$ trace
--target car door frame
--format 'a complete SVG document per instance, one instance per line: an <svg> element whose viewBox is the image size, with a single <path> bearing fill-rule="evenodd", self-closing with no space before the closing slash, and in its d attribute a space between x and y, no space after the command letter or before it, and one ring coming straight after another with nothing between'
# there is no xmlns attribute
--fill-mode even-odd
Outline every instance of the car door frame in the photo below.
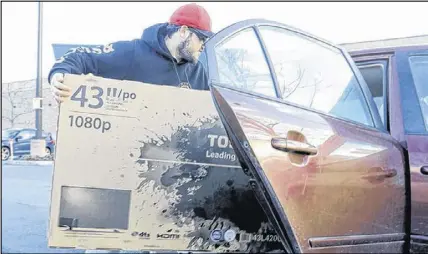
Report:
<svg viewBox="0 0 428 254"><path fill-rule="evenodd" d="M386 129L395 140L397 140L406 151L404 155L406 161L405 184L407 193L406 198L405 227L405 232L408 238L406 249L410 249L411 223L411 196L408 194L412 192L410 188L411 184L409 170L410 166L404 127L401 99L400 84L397 67L397 61L394 48L390 49L386 49L375 52L370 51L364 53L356 52L350 54L357 66L383 63L386 69L384 75L385 81L384 81L387 93L385 94L387 106L386 125ZM396 103L391 103L392 100Z"/></svg>
<svg viewBox="0 0 428 254"><path fill-rule="evenodd" d="M277 27L306 37L328 45L337 49L341 52L349 65L359 84L358 88L362 90L363 97L368 106L367 110L368 110L372 121L374 124L373 128L381 131L385 133L389 133L381 120L378 110L365 81L360 72L357 66L347 51L342 47L319 37L294 27L277 22L264 19L250 19L235 23L221 30L208 40L205 44L205 49L207 65L206 69L208 77L208 83L220 84L217 76L211 75L211 73L218 73L216 56L214 50L215 46L221 43L227 38L248 28L253 28L267 63L274 86L277 98L272 97L249 91L244 91L249 94L283 102L278 83L278 80L270 56L259 30L259 26L264 26ZM297 107L302 108L302 106L288 101L287 103ZM310 110L322 114L327 114L312 108Z"/></svg>
<svg viewBox="0 0 428 254"><path fill-rule="evenodd" d="M359 61L355 61L356 65L359 69L369 67L381 66L382 70L382 79L383 83L382 86L382 90L384 95L383 102L385 106L383 112L378 112L384 114L385 122L385 127L387 131L390 131L389 126L389 108L388 108L390 104L389 101L389 86L388 88L389 80L389 76L388 74L390 71L389 63L391 58L387 57L386 58L376 59L377 60L370 59Z"/></svg>
<svg viewBox="0 0 428 254"><path fill-rule="evenodd" d="M215 53L215 46L221 43L231 36L245 29L252 28L259 42L269 68L276 93L277 98L267 96L249 91L238 91L251 95L283 103L278 84L276 74L273 68L272 62L263 39L260 34L258 26L266 26L277 27L323 42L340 50L350 67L358 82L358 87L360 88L365 101L368 107L367 109L374 125L373 127L365 126L367 128L372 129L389 134L379 115L376 105L366 84L356 65L349 54L342 48L322 39L293 27L276 22L262 19L252 19L239 22L223 29L210 39L206 43L207 70L209 78L209 85L211 92L215 91L212 86L219 85L218 74L217 61ZM280 209L279 201L272 189L268 187L262 191L257 195L265 197L262 201L267 207L265 211L281 238L285 248L299 253L301 251L286 215L282 209ZM288 102L286 103L290 105L317 113L326 115L327 114L314 109L310 109ZM242 157L243 152L241 147L234 148L237 155ZM235 139L229 134L230 130L225 124L226 131L231 139ZM248 163L248 157L243 166ZM234 89L226 85L227 89ZM217 111L219 111L218 105L216 105ZM272 199L269 200L266 196ZM262 193L269 193L267 195Z"/></svg>
<svg viewBox="0 0 428 254"><path fill-rule="evenodd" d="M397 70L398 72L398 66L401 66L403 70L400 70L401 74L397 72L397 85L399 90L400 98L400 102L403 103L403 100L407 99L408 101L412 97L417 96L416 92L416 88L413 79L411 69L409 62L409 58L413 56L422 56L420 55L428 56L428 46L420 46L418 47L414 47L398 49L395 54L396 56L396 62ZM416 108L416 107L411 108L405 106L404 104L402 110L416 110L417 120L423 123L424 120L422 111L420 107ZM404 135L428 135L428 130L420 131L409 131L404 127ZM403 89L405 88L399 84L408 83L413 84L409 89ZM406 123L407 124L404 120L405 111L403 114L402 122L405 127ZM407 63L403 65L402 61Z"/></svg>
<svg viewBox="0 0 428 254"><path fill-rule="evenodd" d="M390 134L393 137L404 147L406 148L404 125L403 121L399 82L397 74L396 58L394 49L387 49L374 53L370 51L365 53L355 52L350 53L354 62L356 63L357 68L361 65L366 65L366 63L374 63L385 62L386 68L386 75L384 76L386 80L386 89L387 93L385 95L387 98L387 122L386 129ZM390 103L390 101L395 101L395 103Z"/></svg>

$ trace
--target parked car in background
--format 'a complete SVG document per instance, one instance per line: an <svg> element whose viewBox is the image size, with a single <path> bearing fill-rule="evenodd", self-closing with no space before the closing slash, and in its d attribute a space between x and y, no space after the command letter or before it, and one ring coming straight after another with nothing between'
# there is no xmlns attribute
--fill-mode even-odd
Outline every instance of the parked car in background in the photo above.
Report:
<svg viewBox="0 0 428 254"><path fill-rule="evenodd" d="M28 128L14 128L10 129L2 130L2 148L1 146L2 154L2 160L8 160L12 154L11 154L13 150L13 157L17 156L28 155L30 154L31 140L35 138L36 134L36 129ZM50 133L43 132L42 135L46 141L46 154L49 155L53 154L55 151L55 140ZM10 146L12 141L13 147Z"/></svg>

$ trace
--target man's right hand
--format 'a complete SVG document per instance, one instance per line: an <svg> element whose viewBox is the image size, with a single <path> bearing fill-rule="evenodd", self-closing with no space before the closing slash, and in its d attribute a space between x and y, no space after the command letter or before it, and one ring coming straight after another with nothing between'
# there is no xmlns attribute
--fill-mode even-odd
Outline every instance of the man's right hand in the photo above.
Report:
<svg viewBox="0 0 428 254"><path fill-rule="evenodd" d="M52 76L51 81L51 90L57 102L60 103L62 102L71 95L71 88L63 84L64 78L64 74L62 73L56 73Z"/></svg>

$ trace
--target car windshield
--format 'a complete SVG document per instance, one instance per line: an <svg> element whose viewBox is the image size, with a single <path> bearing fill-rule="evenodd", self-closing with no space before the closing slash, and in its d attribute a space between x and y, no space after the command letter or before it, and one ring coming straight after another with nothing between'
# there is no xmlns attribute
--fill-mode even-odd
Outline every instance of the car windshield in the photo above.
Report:
<svg viewBox="0 0 428 254"><path fill-rule="evenodd" d="M18 130L10 129L8 130L2 130L2 139L6 139L14 137L19 131Z"/></svg>

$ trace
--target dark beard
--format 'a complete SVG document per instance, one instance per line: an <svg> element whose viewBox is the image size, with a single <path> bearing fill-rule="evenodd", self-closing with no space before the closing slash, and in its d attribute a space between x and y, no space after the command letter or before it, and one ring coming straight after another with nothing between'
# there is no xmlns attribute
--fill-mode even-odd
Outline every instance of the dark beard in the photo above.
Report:
<svg viewBox="0 0 428 254"><path fill-rule="evenodd" d="M178 45L178 55L180 59L183 59L189 62L197 63L196 62L196 60L190 50L190 36L188 37Z"/></svg>

